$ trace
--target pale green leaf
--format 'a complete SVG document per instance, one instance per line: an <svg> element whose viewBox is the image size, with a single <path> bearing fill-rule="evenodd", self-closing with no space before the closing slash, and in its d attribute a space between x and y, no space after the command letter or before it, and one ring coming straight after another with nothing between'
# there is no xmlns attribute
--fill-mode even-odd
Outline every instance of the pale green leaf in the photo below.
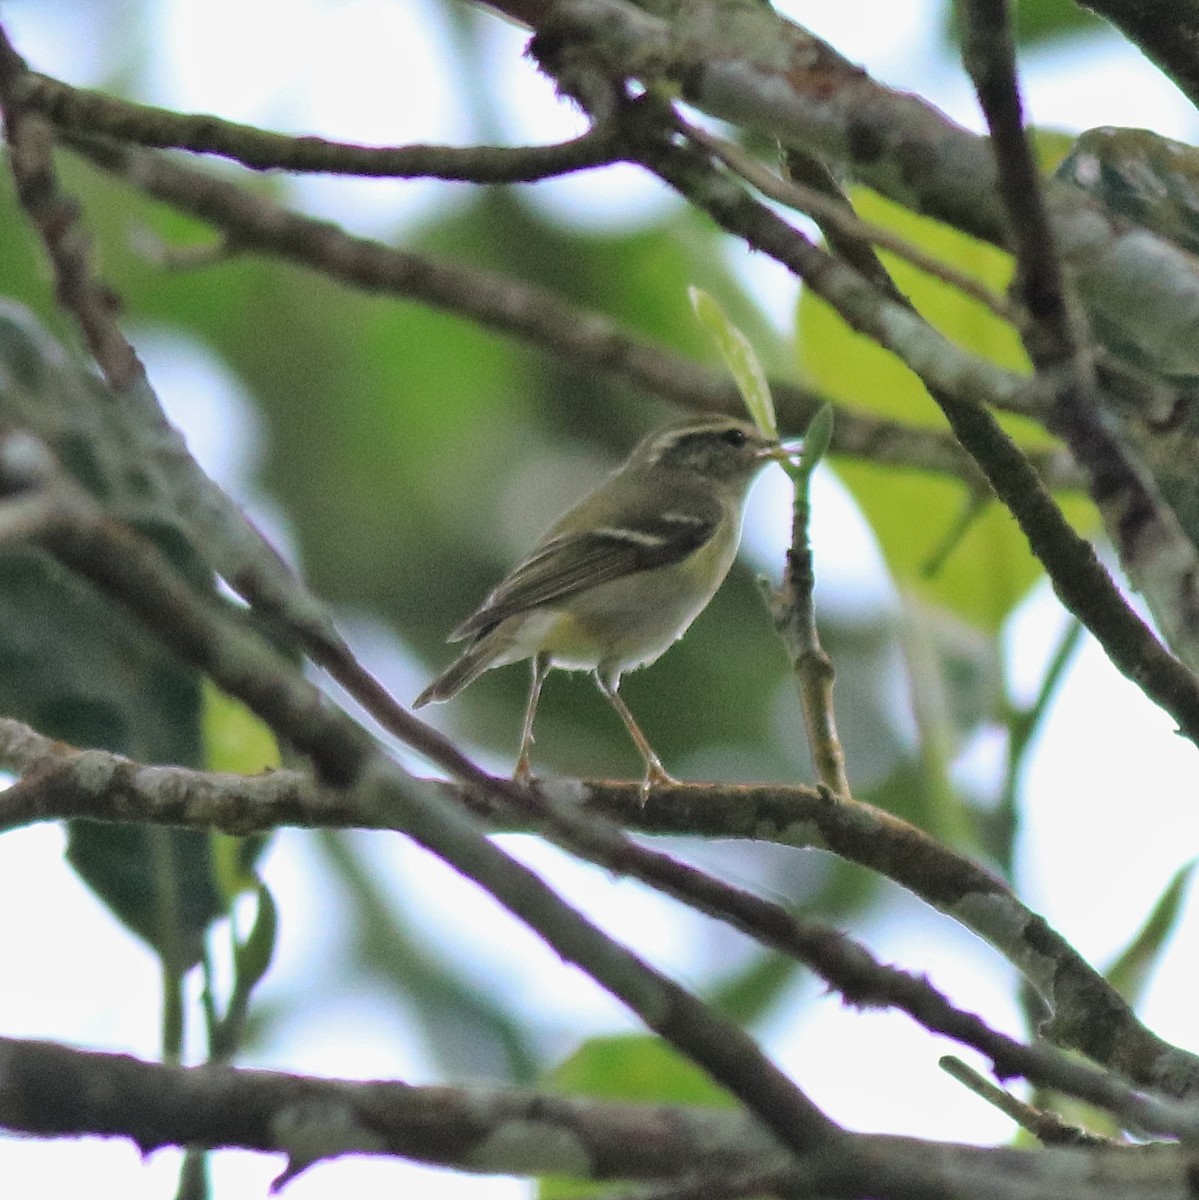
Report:
<svg viewBox="0 0 1199 1200"><path fill-rule="evenodd" d="M696 316L707 331L729 370L756 425L767 437L778 438L777 424L773 401L768 382L757 355L747 338L728 318L721 307L709 293L691 286L688 291Z"/></svg>

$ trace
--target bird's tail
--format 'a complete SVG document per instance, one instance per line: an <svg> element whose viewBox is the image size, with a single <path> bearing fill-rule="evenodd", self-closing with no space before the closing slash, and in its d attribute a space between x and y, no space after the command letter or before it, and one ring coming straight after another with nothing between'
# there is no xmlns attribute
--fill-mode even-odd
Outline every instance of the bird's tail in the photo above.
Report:
<svg viewBox="0 0 1199 1200"><path fill-rule="evenodd" d="M413 703L413 708L419 708L431 702L440 702L450 699L492 666L498 665L505 645L497 643L494 637L485 635L474 643L440 675L425 688Z"/></svg>

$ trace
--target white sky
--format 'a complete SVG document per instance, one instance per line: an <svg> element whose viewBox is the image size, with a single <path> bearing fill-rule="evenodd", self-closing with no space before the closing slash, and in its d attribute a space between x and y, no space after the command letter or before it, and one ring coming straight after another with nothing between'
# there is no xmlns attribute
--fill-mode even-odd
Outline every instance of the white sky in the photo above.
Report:
<svg viewBox="0 0 1199 1200"><path fill-rule="evenodd" d="M152 43L142 62L130 62L110 29L130 4L10 0L0 10L18 47L36 67L87 84L105 54L143 78L145 100L290 130L371 142L556 139L580 132L581 122L522 56L523 36L497 20L488 38L497 99L481 135L452 85L445 31L432 4L356 0L164 0L152 6ZM1067 680L1028 771L1020 876L1022 895L1100 966L1122 947L1176 868L1199 846L1195 754L1088 643ZM0 997L0 1033L155 1055L158 971L148 953L118 930L61 861L63 836L57 828L41 827L0 837L0 911L22 914L0 926L0 957L8 971ZM853 1014L827 996L775 1017L769 1047L820 1105L853 1127L966 1140L1004 1139L1008 1125L938 1072L935 1059L947 1049L900 1016ZM433 1071L392 1002L369 990L347 990L315 966L344 954L333 896L305 835L285 832L271 850L265 870L282 912L280 955L263 995L321 981L322 990L255 1061L292 1070L425 1081ZM538 979L537 1005L549 1017L572 1013L575 1037L628 1024L618 1007L438 865L397 838L375 837L363 843L401 902L419 911L432 936L468 936L472 958L499 989ZM1141 125L1194 141L1195 113L1140 55L1112 37L1029 57L1025 81L1032 118L1068 129L1104 124ZM793 0L781 7L888 82L922 92L958 120L977 126L968 84L939 43L940 5L922 0ZM262 434L235 380L196 350L144 333L151 377L203 462L244 495ZM926 973L959 1003L1014 1031L1011 972L971 936L901 896L886 915L856 932L884 958ZM701 981L713 965L694 929L670 903L610 879L526 838L504 843L600 916L605 927L687 981ZM119 1194L131 1200L169 1195L177 1167L173 1152L143 1161L124 1143L43 1143L0 1139L0 1172L9 1195ZM302 1176L287 1191L294 1200L405 1189L436 1197L526 1195L520 1182L459 1178L391 1162L339 1160ZM822 589L857 589L884 606L891 601L872 548L830 476L817 489L815 540ZM650 220L673 200L627 168L540 186L535 201L565 218L612 226ZM382 234L429 211L435 188L422 184L311 180L298 188L303 204L365 233ZM1164 1036L1198 1045L1189 954L1199 918L1189 905L1176 944L1146 1002L1146 1016ZM1007 638L1017 688L1031 688L1061 627L1061 613L1043 587L1019 609ZM419 673L391 632L349 617L354 640L404 696L415 692ZM219 1196L261 1196L281 1163L260 1156L222 1153L213 1167ZM789 324L796 286L776 268L744 255L737 264L782 328ZM787 535L774 485L764 482L754 498L757 554ZM995 749L983 744L962 770L977 769ZM266 510L268 526L285 540L286 524Z"/></svg>

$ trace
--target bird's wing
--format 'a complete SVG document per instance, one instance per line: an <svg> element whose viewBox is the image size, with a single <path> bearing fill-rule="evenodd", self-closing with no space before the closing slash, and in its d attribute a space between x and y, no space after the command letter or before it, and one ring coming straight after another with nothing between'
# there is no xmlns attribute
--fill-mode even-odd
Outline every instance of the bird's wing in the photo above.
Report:
<svg viewBox="0 0 1199 1200"><path fill-rule="evenodd" d="M555 605L575 594L628 574L667 566L685 559L712 537L720 521L719 505L713 505L710 511L686 515L668 512L632 523L594 527L584 532L552 534L495 588L480 608L449 636L452 642L483 633L508 617L540 606Z"/></svg>

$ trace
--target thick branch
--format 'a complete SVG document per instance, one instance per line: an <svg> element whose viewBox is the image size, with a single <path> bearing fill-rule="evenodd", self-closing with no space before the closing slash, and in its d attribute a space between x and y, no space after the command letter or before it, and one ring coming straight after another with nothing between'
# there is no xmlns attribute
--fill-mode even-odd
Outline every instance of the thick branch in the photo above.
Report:
<svg viewBox="0 0 1199 1200"><path fill-rule="evenodd" d="M556 1174L593 1179L721 1178L738 1170L776 1172L783 1194L809 1196L938 1197L942 1200L1028 1200L1033 1196L1053 1196L1055 1200L1191 1200L1188 1154L1180 1145L1094 1149L1055 1147L1036 1151L973 1147L884 1136L855 1135L854 1147L876 1165L871 1183L853 1183L842 1161L817 1156L790 1162L770 1137L735 1111L617 1103L495 1088L414 1087L399 1083L338 1081L219 1066L188 1068L162 1066L119 1055L76 1050L48 1043L0 1039L0 1126L34 1136L127 1136L146 1152L165 1145L245 1149L287 1155L288 1165L279 1184L315 1162L350 1153L398 1156L469 1172L503 1174Z"/></svg>
<svg viewBox="0 0 1199 1200"><path fill-rule="evenodd" d="M557 812L573 810L653 833L769 841L799 847L821 847L885 875L980 935L1021 970L1054 1010L1052 1035L1133 1079L1174 1093L1199 1091L1199 1063L1150 1034L1096 972L1040 918L1022 906L1001 881L903 821L861 802L841 803L821 790L798 787L690 785L657 789L645 805L637 785L559 780L539 785ZM22 774L19 783L0 795L0 830L55 819L132 820L248 834L282 826L399 828L359 791L324 788L301 772L279 771L249 778L138 764L103 751L80 751L43 737L17 721L0 719L0 762ZM566 843L617 873L634 876L726 921L811 968L855 1006L898 1007L931 1031L949 1036L991 1057L1000 1076L1016 1074L1103 1106L1139 1129L1160 1128L1164 1118L1109 1076L1007 1038L949 1004L927 981L879 963L864 948L834 930L712 880L627 842L599 838L584 827L584 845ZM494 827L507 830L530 828L479 789L426 782L449 802L475 808Z"/></svg>
<svg viewBox="0 0 1199 1200"><path fill-rule="evenodd" d="M779 1145L756 1123L735 1112L603 1103L508 1089L415 1087L396 1082L347 1082L217 1066L186 1068L156 1065L125 1056L82 1051L47 1043L0 1039L0 1124L12 1131L39 1136L125 1136L146 1153L165 1145L239 1148L288 1155L288 1177L315 1161L351 1153L392 1155L477 1173L522 1172L557 1173L593 1179L652 1179L676 1176L699 1164L721 1171L785 1156Z"/></svg>

